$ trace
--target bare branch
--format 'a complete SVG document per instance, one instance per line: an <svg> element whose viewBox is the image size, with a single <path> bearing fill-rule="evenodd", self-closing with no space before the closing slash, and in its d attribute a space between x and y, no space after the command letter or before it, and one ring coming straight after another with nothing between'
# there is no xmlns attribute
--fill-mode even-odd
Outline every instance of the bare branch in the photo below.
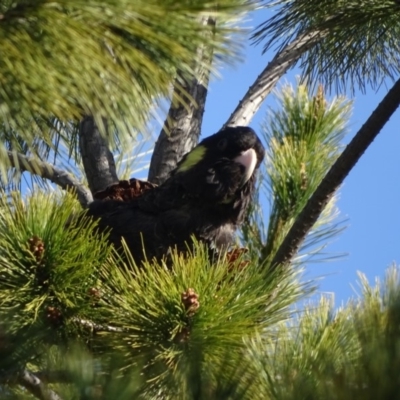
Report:
<svg viewBox="0 0 400 400"><path fill-rule="evenodd" d="M276 55L272 60L257 78L224 125L225 126L232 126L249 125L252 119L261 106L264 100L274 87L278 81L290 68L294 66L304 52L311 48L314 44L322 39L327 34L327 30L319 30L300 35L294 40L280 51Z"/></svg>
<svg viewBox="0 0 400 400"><path fill-rule="evenodd" d="M155 146L150 165L148 180L153 183L160 184L165 181L172 169L174 169L180 159L198 143L204 111L210 72L208 67L211 63L212 59L212 50L203 46L199 46L195 60L196 64L195 68L196 72L195 77L188 80L180 73L175 82L171 105L166 119ZM215 26L215 20L208 18L204 18L203 23L211 26ZM190 104L183 104L182 99L188 100L184 102Z"/></svg>
<svg viewBox="0 0 400 400"><path fill-rule="evenodd" d="M18 383L25 388L32 394L39 399L44 400L63 400L57 393L52 390L47 388L45 384L34 374L28 370L24 370L19 374L18 379Z"/></svg>
<svg viewBox="0 0 400 400"><path fill-rule="evenodd" d="M77 318L74 318L73 321L78 324L85 328L89 329L93 332L95 333L100 332L113 332L120 333L124 331L122 328L119 328L107 325L103 325L95 323L91 321Z"/></svg>
<svg viewBox="0 0 400 400"><path fill-rule="evenodd" d="M50 370L36 371L33 373L26 370L11 369L9 370L3 370L0 375L0 384L2 385L6 384L11 386L12 385L19 384L25 387L25 384L20 382L26 382L26 378L33 375L44 385L51 383L72 383L71 373L66 370L60 370L52 371ZM27 379L30 381L32 379Z"/></svg>
<svg viewBox="0 0 400 400"><path fill-rule="evenodd" d="M93 198L89 190L72 175L64 170L60 169L49 163L44 162L32 157L28 157L20 153L11 151L7 151L7 154L12 167L17 168L22 171L27 171L49 180L66 190L75 190L79 201L82 206L85 207L93 200Z"/></svg>
<svg viewBox="0 0 400 400"><path fill-rule="evenodd" d="M104 189L109 186L118 182L118 178L114 158L110 150L106 139L101 133L100 129L92 116L86 116L80 121L79 132L79 146L86 175L90 189L93 194ZM107 121L103 117L102 121L104 130L107 130Z"/></svg>
<svg viewBox="0 0 400 400"><path fill-rule="evenodd" d="M345 178L399 106L400 104L400 78L386 95L354 137L333 165L305 206L301 212L280 246L271 263L271 268L275 268L283 264L289 263L300 247L306 236L317 220L320 214Z"/></svg>

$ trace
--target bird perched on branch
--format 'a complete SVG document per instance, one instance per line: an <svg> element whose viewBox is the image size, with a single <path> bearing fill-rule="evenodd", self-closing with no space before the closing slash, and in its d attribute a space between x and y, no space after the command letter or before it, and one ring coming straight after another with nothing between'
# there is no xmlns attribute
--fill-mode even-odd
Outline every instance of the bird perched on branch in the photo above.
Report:
<svg viewBox="0 0 400 400"><path fill-rule="evenodd" d="M118 247L124 238L136 262L140 263L145 257L150 260L154 257L158 260L168 254L170 247L175 247L180 251L186 251L192 237L207 244L210 249L217 251L229 247L236 229L243 221L253 193L255 189L256 173L264 157L265 150L259 138L250 127L228 127L205 139L183 158L164 183L159 186L148 187L137 197L129 201L105 200L96 200L89 205L89 215L99 219L100 230L111 228L109 240Z"/></svg>

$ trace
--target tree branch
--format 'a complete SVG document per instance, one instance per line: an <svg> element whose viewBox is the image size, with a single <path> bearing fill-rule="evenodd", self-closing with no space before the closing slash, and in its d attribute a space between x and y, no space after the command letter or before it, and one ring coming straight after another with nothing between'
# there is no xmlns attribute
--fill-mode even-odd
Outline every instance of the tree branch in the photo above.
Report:
<svg viewBox="0 0 400 400"><path fill-rule="evenodd" d="M300 35L276 54L272 60L257 78L224 125L225 126L233 126L248 125L261 106L264 100L274 87L278 81L290 68L294 66L304 52L311 48L316 43L326 36L328 30L319 30Z"/></svg>
<svg viewBox="0 0 400 400"><path fill-rule="evenodd" d="M11 151L7 151L7 154L12 167L17 168L22 171L27 171L49 180L66 190L75 189L79 201L82 206L85 207L93 200L93 198L89 190L72 175L65 171L56 167L53 165L39 160L35 158L31 158L19 153Z"/></svg>
<svg viewBox="0 0 400 400"><path fill-rule="evenodd" d="M31 372L26 369L19 374L18 379L18 383L25 388L32 394L39 399L44 400L62 400L60 396L52 390L47 388L41 380Z"/></svg>
<svg viewBox="0 0 400 400"><path fill-rule="evenodd" d="M321 213L339 186L341 185L345 178L399 106L400 104L400 78L389 91L348 145L340 156L333 165L305 206L301 212L283 241L273 259L270 267L273 269L280 265L289 263L293 257L298 251L308 232L313 226Z"/></svg>
<svg viewBox="0 0 400 400"><path fill-rule="evenodd" d="M124 329L107 325L103 325L87 320L78 318L74 318L73 321L83 327L86 328L90 329L91 331L95 333L100 332L114 332L119 333L124 332Z"/></svg>
<svg viewBox="0 0 400 400"><path fill-rule="evenodd" d="M92 116L84 116L80 123L79 130L79 146L85 172L91 192L94 194L119 181L117 175L114 157L109 149L107 141L101 134L100 130ZM104 129L107 130L107 121L103 118Z"/></svg>
<svg viewBox="0 0 400 400"><path fill-rule="evenodd" d="M148 179L152 183L159 184L163 183L168 176L171 170L177 165L178 161L198 143L204 111L210 72L209 67L212 61L212 50L203 46L199 46L197 53L195 71L195 76L189 80L179 73L175 82L171 105L166 120L155 145L150 165ZM207 17L202 22L211 26L215 26L215 20ZM183 97L187 99L189 104L182 104Z"/></svg>

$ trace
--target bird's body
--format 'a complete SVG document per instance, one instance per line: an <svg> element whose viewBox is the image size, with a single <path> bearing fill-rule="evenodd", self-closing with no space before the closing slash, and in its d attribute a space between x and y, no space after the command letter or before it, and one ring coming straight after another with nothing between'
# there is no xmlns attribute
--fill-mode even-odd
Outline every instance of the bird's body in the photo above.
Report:
<svg viewBox="0 0 400 400"><path fill-rule="evenodd" d="M169 249L175 247L181 251L186 251L192 237L205 243L211 248L219 250L231 244L235 230L242 223L255 188L255 174L264 156L264 149L259 139L251 128L244 127L225 129L205 139L183 158L167 180L161 185L145 192L137 198L127 202L109 200L93 202L89 207L89 214L100 219L99 224L100 229L111 228L109 240L119 247L123 236L137 264L144 260L144 252L147 259L155 258L159 260L168 253Z"/></svg>

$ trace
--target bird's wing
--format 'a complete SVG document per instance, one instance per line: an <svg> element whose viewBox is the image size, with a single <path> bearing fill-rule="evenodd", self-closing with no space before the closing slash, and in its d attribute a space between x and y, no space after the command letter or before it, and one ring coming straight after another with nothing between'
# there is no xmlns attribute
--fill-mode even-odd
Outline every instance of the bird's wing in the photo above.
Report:
<svg viewBox="0 0 400 400"><path fill-rule="evenodd" d="M242 171L243 167L239 164L227 159L223 159L211 164L202 166L202 168L196 169L194 168L186 173L177 174L171 179L179 180L185 189L183 192L193 201L197 198L203 202L211 205L229 201L240 188L242 180Z"/></svg>
<svg viewBox="0 0 400 400"><path fill-rule="evenodd" d="M109 231L109 240L118 247L121 245L121 238L124 238L131 252L135 259L143 259L143 249L146 249L146 258L151 259L154 257L159 258L166 253L169 247L176 245L178 249L185 250L185 241L189 239L191 227L189 221L191 216L184 208L180 209L161 210L156 207L152 209L150 203L146 204L138 201L127 202L113 201L102 201L97 204L91 205L90 210L90 215L100 218L99 225L100 231Z"/></svg>

